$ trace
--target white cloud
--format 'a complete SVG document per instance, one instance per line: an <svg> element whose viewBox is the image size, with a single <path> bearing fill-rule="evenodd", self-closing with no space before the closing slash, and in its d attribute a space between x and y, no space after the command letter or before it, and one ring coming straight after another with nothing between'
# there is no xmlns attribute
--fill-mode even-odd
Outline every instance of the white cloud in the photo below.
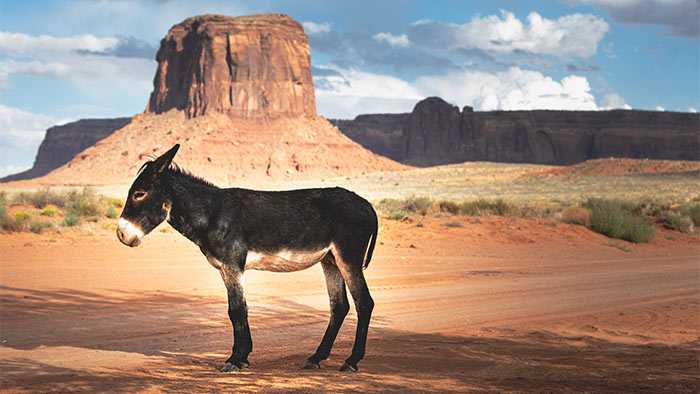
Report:
<svg viewBox="0 0 700 394"><path fill-rule="evenodd" d="M468 105L478 110L518 110L541 109L572 110L598 110L594 97L590 91L590 85L585 77L570 75L558 81L539 72L524 70L517 67L513 67L506 71L494 73L478 71L465 71L436 76L420 77L416 83L421 92L426 96L436 95L461 106Z"/></svg>
<svg viewBox="0 0 700 394"><path fill-rule="evenodd" d="M19 62L12 60L7 60L9 61L0 62L0 87L3 87L11 74L18 74L44 76L59 78L68 76L70 68L65 64L58 62L53 62L27 61Z"/></svg>
<svg viewBox="0 0 700 394"><path fill-rule="evenodd" d="M657 105L655 108L656 111L665 111L665 108L663 106Z"/></svg>
<svg viewBox="0 0 700 394"><path fill-rule="evenodd" d="M421 35L437 40L451 48L478 49L496 53L511 53L517 51L523 51L528 53L553 55L561 57L589 57L595 54L599 43L610 28L603 19L594 15L586 14L565 15L555 20L546 18L535 12L529 14L525 23L510 12L501 11L501 15L493 15L481 17L475 17L470 21L463 24L455 24L424 20L413 23L415 36Z"/></svg>
<svg viewBox="0 0 700 394"><path fill-rule="evenodd" d="M591 110L606 109L597 105L588 81L585 77L574 75L567 76L558 81L539 72L526 70L514 67L502 72L464 71L421 77L412 83L392 76L349 70L333 67L334 74L315 78L319 112L325 116L337 118L351 118L362 113L399 112L410 112L417 101L427 96L438 96L459 106L469 105L478 110L518 110L541 109L572 110ZM608 104L614 103L626 107L623 99L619 97L607 97Z"/></svg>
<svg viewBox="0 0 700 394"><path fill-rule="evenodd" d="M100 38L90 34L65 37L56 37L47 35L33 36L22 33L8 32L0 32L0 53L17 53L22 54L36 52L68 52L82 50L101 52L112 48L118 44L119 40L113 37Z"/></svg>
<svg viewBox="0 0 700 394"><path fill-rule="evenodd" d="M315 77L317 105L319 113L330 118L352 118L357 115L363 113L392 112L410 112L417 101L423 97L410 83L392 76L358 71L353 69L344 69L332 66L318 67L325 70L325 75Z"/></svg>
<svg viewBox="0 0 700 394"><path fill-rule="evenodd" d="M50 116L28 112L20 109L0 104L0 157L2 161L0 168L0 174L4 173L5 175L21 171L30 167L38 147L44 136L46 129L54 125L65 123L68 119L58 119Z"/></svg>
<svg viewBox="0 0 700 394"><path fill-rule="evenodd" d="M392 46L407 47L411 45L411 43L406 34L402 34L397 36L387 32L381 32L376 34L372 37L375 41L380 42L385 42Z"/></svg>
<svg viewBox="0 0 700 394"><path fill-rule="evenodd" d="M687 111L690 113L697 113L698 111L697 109L693 107L689 107Z"/></svg>
<svg viewBox="0 0 700 394"><path fill-rule="evenodd" d="M307 21L302 23L303 28L308 35L314 35L318 34L327 33L331 30L329 22L318 23Z"/></svg>
<svg viewBox="0 0 700 394"><path fill-rule="evenodd" d="M619 109L628 109L626 110L632 109L631 106L626 103L623 97L615 93L613 93L604 95L600 108L600 109L604 110Z"/></svg>

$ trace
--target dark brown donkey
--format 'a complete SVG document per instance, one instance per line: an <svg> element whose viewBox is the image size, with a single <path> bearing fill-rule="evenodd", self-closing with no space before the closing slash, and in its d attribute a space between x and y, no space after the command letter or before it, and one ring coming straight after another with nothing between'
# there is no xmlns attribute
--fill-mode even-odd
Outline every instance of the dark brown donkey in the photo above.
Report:
<svg viewBox="0 0 700 394"><path fill-rule="evenodd" d="M325 276L331 309L330 321L316 352L307 359L304 368L320 368L320 362L328 357L338 332L349 309L346 285L354 300L358 316L355 340L351 355L344 362L341 371L357 371L357 364L364 357L367 334L374 303L370 295L363 273L371 259L378 231L377 217L371 203L342 187L269 192L236 188L222 189L170 165L180 145L176 145L160 157L144 164L129 191L124 209L119 220L117 235L121 242L132 247L139 245L143 237L165 220L180 233L199 246L209 263L221 272L228 294L228 313L233 326L233 351L221 370L225 372L241 370L249 365L248 356L252 349L252 341L247 318L247 308L241 278L244 271L248 269L288 272L301 270L321 262Z"/></svg>

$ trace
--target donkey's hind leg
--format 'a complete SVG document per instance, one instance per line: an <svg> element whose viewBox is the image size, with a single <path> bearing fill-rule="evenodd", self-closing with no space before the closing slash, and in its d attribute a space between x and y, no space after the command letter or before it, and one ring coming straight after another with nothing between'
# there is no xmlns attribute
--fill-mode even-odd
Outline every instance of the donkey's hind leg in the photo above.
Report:
<svg viewBox="0 0 700 394"><path fill-rule="evenodd" d="M338 253L336 248L336 263L353 298L358 318L355 339L351 355L345 361L339 370L344 371L355 372L358 370L357 363L364 357L369 325L374 304L364 277L362 268L363 250L355 256L345 254L343 250ZM339 254L346 255L340 258Z"/></svg>
<svg viewBox="0 0 700 394"><path fill-rule="evenodd" d="M308 358L304 366L305 369L315 369L320 368L320 362L328 358L337 335L349 310L349 304L346 292L346 288L341 274L335 263L333 255L328 253L322 262L330 304L330 320L322 340L315 353Z"/></svg>

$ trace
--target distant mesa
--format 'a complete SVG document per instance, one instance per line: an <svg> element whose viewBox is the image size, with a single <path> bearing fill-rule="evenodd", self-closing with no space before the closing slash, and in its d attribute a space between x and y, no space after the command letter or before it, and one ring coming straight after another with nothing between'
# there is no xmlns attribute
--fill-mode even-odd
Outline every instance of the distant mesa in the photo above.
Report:
<svg viewBox="0 0 700 394"><path fill-rule="evenodd" d="M333 120L337 127L370 150L382 153L395 160L408 164L424 166L472 161L486 161L549 164L571 164L599 158L616 157L675 160L700 160L700 114L627 110L597 111L561 111L543 110L474 112L471 107L458 108L437 97L429 97L417 103L411 113L399 114L363 114L352 120Z"/></svg>
<svg viewBox="0 0 700 394"><path fill-rule="evenodd" d="M0 182L5 182L29 179L40 177L67 163L83 150L96 144L97 142L130 123L131 118L116 118L112 119L84 119L58 126L53 126L47 130L44 139L40 145L32 168L23 172L0 178Z"/></svg>
<svg viewBox="0 0 700 394"><path fill-rule="evenodd" d="M189 117L200 116L213 111L243 118L268 117L316 116L316 109L308 40L301 25L288 16L280 14L269 14L238 17L211 15L191 17L172 27L162 41L156 58L159 63L146 113L162 113L172 109L183 110Z"/></svg>

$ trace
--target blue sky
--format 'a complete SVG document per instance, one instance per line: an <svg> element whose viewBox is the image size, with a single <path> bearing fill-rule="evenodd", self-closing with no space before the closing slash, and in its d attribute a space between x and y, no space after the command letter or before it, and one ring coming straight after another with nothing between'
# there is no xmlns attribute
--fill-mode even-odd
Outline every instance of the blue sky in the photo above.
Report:
<svg viewBox="0 0 700 394"><path fill-rule="evenodd" d="M238 15L266 12L283 12L302 22L310 39L319 113L329 117L353 117L360 113L409 111L418 99L436 94L459 106L470 105L477 110L550 108L595 110L621 108L693 111L700 107L700 48L697 0L408 1L166 1L83 1L0 2L0 176L30 167L47 126L82 118L128 116L141 112L145 107L155 69L154 55L160 39L172 25L189 16L207 13Z"/></svg>

